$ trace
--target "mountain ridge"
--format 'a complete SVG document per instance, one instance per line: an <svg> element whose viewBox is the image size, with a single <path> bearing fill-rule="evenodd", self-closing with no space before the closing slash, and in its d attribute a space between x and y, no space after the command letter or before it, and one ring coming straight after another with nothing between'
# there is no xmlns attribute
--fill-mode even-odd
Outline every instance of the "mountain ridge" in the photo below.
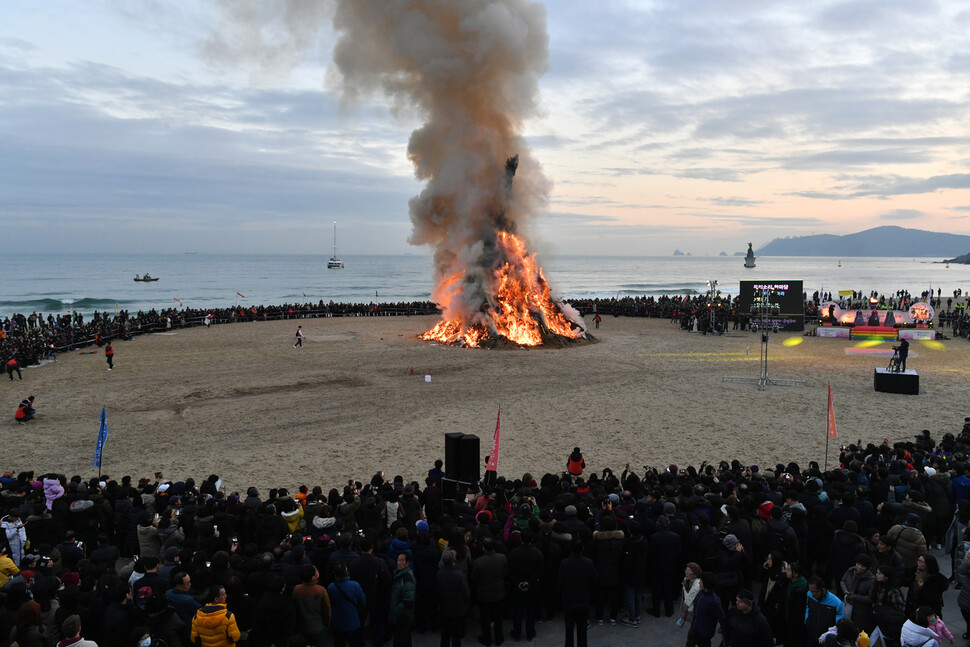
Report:
<svg viewBox="0 0 970 647"><path fill-rule="evenodd" d="M771 256L829 256L852 257L946 257L964 255L970 248L970 236L913 229L890 225L877 227L852 234L839 235L823 234L775 239L756 250L756 254Z"/></svg>

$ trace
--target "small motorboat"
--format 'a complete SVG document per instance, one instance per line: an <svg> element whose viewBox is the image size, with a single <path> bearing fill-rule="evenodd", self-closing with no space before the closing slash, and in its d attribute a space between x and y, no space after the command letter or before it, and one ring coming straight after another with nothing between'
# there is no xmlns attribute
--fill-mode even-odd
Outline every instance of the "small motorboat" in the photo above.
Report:
<svg viewBox="0 0 970 647"><path fill-rule="evenodd" d="M136 275L133 280L137 282L154 282L159 280L159 278L153 277L147 273L140 277Z"/></svg>

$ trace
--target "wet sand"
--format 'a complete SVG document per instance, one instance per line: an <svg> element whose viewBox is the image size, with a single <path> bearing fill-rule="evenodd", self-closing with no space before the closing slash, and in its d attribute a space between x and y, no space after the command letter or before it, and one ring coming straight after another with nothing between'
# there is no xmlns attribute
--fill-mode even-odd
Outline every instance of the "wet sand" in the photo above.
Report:
<svg viewBox="0 0 970 647"><path fill-rule="evenodd" d="M808 337L795 333L773 335L769 347L768 377L806 380L803 386L768 386L723 381L724 376L759 377L759 336L741 331L718 337L688 333L666 320L604 317L596 344L560 349L490 351L445 347L415 338L436 323L437 317L316 319L192 328L115 343L115 371L107 372L104 354L85 351L61 354L57 363L26 369L23 382L3 380L8 416L4 468L96 475L92 464L101 406L106 406L110 431L102 471L113 476L150 476L157 470L173 480L219 474L230 491L256 487L337 486L352 477L366 480L377 470L422 480L436 458L444 458L444 433L475 433L481 438L483 460L491 445L498 409L503 413L499 472L511 476L562 470L571 447L581 446L590 470L675 464L736 458L749 465L824 459L827 383L832 383L839 435L829 448L829 463L837 457L839 443L907 440L926 427L937 437L959 430L969 410L970 342L948 340L941 351L913 341L909 367L920 371L921 393L918 397L874 392L873 368L886 366L889 358L845 353L856 342ZM35 394L39 416L24 429L12 420L17 401ZM297 323L304 325L305 348L292 349ZM783 345L790 337L800 340L799 345Z"/></svg>

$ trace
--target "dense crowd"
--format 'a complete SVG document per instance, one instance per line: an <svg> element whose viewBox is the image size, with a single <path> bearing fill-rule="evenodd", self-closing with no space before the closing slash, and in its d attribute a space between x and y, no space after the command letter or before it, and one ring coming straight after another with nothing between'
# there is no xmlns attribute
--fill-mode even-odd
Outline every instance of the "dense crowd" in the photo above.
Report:
<svg viewBox="0 0 970 647"><path fill-rule="evenodd" d="M31 366L45 359L56 359L57 354L94 345L99 347L112 340L129 339L136 335L194 326L301 318L357 316L409 316L441 313L432 302L370 303L325 303L321 300L317 303L290 304L209 309L173 308L159 310L139 311L132 316L126 309L111 313L94 311L91 321L85 321L83 313L75 312L58 316L34 312L28 315L16 313L0 322L0 359L5 367L11 359L21 367Z"/></svg>
<svg viewBox="0 0 970 647"><path fill-rule="evenodd" d="M317 303L299 303L262 306L237 306L213 309L173 308L130 314L126 309L112 313L95 311L89 322L80 312L57 315L32 312L29 316L17 313L0 321L0 360L5 367L12 359L21 367L31 366L45 359L56 359L57 354L93 345L100 346L115 339L130 339L135 335L193 326L303 318L358 316L400 316L440 314L440 310L433 302L363 303L326 303L321 300ZM739 309L739 298L722 295L689 294L682 296L643 296L602 299L565 299L583 315L603 315L666 318L681 325L684 329L708 332L722 332L728 329L748 329L758 316ZM901 290L892 295L856 292L850 297L839 297L846 308L868 310L873 307L883 309L906 308L913 298L907 291ZM954 297L945 299L946 309L939 313L940 328L950 326L955 335L970 339L970 317L954 292ZM816 292L811 295L803 294L806 322L818 319L820 303L832 299L832 295ZM945 301L939 296L931 301L937 309L941 309Z"/></svg>
<svg viewBox="0 0 970 647"><path fill-rule="evenodd" d="M566 628L566 645L585 645L588 624L609 625L603 631L629 631L647 614L688 626L688 645L706 645L721 631L727 647L813 646L830 627L837 628L824 639L834 646L879 627L888 645L908 645L906 636L945 631L943 621L962 628L970 614L970 540L970 422L936 442L926 430L908 442L850 445L841 449L839 467L823 471L817 464L742 465L739 461L635 470L588 469L579 447L565 460L563 473L513 478L488 472L481 483L464 484L449 479L438 460L422 483L377 473L359 482L226 493L217 474L204 479L120 478L6 472L0 479L0 503L4 510L0 547L0 639L19 645L69 645L84 639L105 647L204 645L319 645L332 638L335 644L409 645L413 632L439 632L441 645L457 645L469 626L482 645L534 638L545 622L561 616ZM943 594L954 578L962 584L958 613L943 607ZM952 558L952 572L941 573L939 557Z"/></svg>

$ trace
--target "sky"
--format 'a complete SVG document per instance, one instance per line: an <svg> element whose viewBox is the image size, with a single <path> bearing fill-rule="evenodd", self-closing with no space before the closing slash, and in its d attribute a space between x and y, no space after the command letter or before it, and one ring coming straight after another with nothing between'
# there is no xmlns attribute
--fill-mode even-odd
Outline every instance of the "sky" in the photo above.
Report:
<svg viewBox="0 0 970 647"><path fill-rule="evenodd" d="M552 186L528 239L539 254L598 255L734 254L781 237L852 233L884 224L970 235L970 4L892 0L816 2L547 0L548 66L540 81L540 114L526 122L523 133ZM9 250L64 252L331 253L333 222L337 221L339 255L430 253L409 243L408 200L422 190L406 154L409 134L423 123L418 111L391 107L383 96L365 96L351 106L340 100L331 56L336 38L327 1L301 0L314 8L314 25L297 25L302 47L270 29L260 31L263 47L249 50L247 36L219 2L9 0L0 4L0 221ZM224 48L249 51L251 56L227 56Z"/></svg>

